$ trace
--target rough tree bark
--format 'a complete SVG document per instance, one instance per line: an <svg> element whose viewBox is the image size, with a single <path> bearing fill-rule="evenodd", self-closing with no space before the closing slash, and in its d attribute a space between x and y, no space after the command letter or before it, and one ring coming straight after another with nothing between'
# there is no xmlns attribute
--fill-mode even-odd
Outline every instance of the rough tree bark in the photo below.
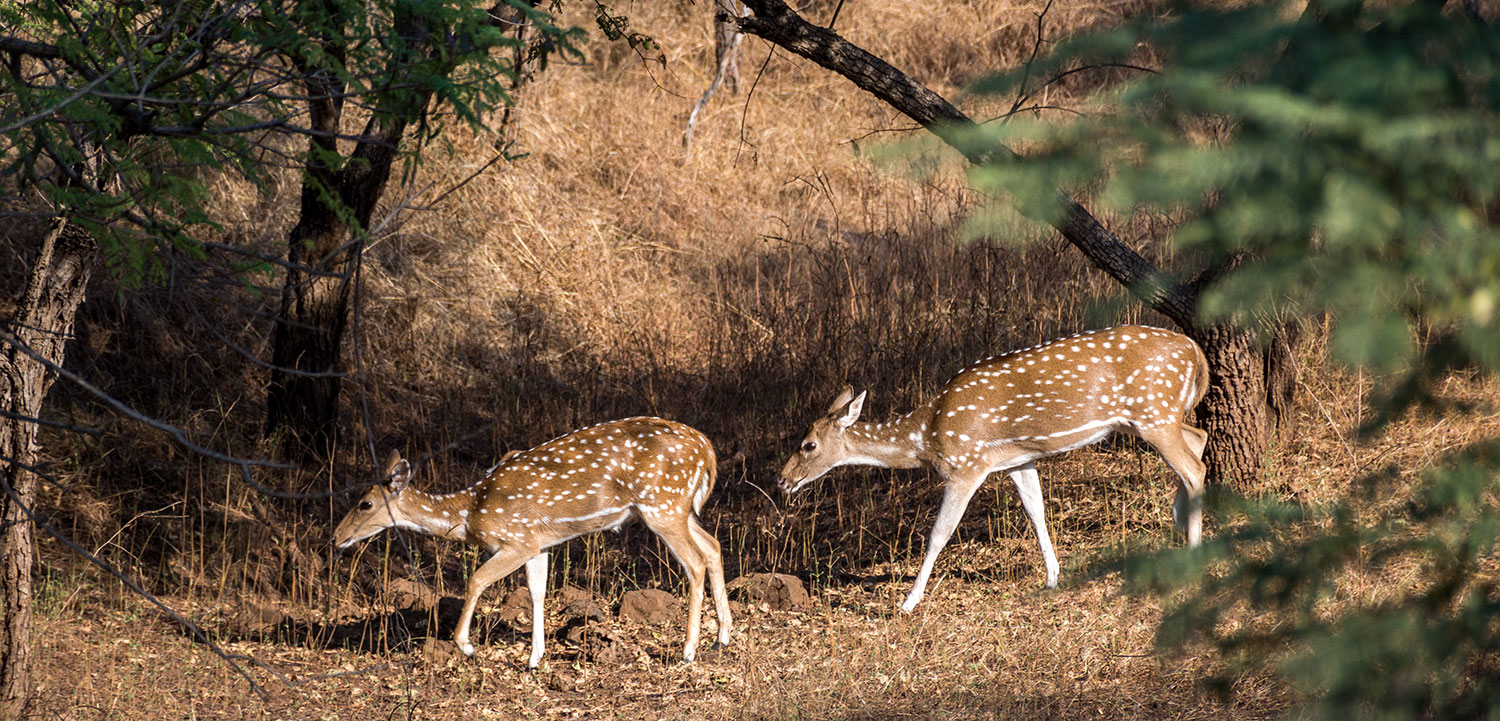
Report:
<svg viewBox="0 0 1500 721"><path fill-rule="evenodd" d="M1049 222L1088 259L1160 313L1168 317L1203 347L1210 366L1211 388L1197 415L1209 436L1205 457L1211 479L1248 484L1259 478L1267 445L1264 365L1256 347L1253 331L1222 325L1202 326L1196 318L1199 285L1184 286L1135 252L1078 203L1058 192L1064 211L1060 220L1052 214L1037 214L1024 207L1018 210ZM755 14L739 19L740 28L841 75L921 124L976 165L997 162L1022 162L1011 150L992 144L978 147L965 139L976 124L939 95L877 57L842 38L831 30L809 24L781 0L744 0Z"/></svg>
<svg viewBox="0 0 1500 721"><path fill-rule="evenodd" d="M5 346L0 361L0 466L0 576L4 582L3 614L0 618L0 718L20 718L24 713L31 693L30 658L32 572L35 556L32 524L28 510L35 507L37 478L29 469L35 464L37 423L43 401L56 376L33 354L53 364L61 364L98 248L92 237L63 218L55 219L45 237L14 316L0 327L0 342Z"/></svg>
<svg viewBox="0 0 1500 721"><path fill-rule="evenodd" d="M1191 334L1203 349L1210 368L1211 378L1209 389L1197 409L1197 416L1209 439L1205 446L1204 461L1213 477L1221 481L1238 481L1248 490L1249 484L1259 478L1267 445L1267 394L1263 358L1255 343L1255 335L1240 329L1223 326L1199 327Z"/></svg>

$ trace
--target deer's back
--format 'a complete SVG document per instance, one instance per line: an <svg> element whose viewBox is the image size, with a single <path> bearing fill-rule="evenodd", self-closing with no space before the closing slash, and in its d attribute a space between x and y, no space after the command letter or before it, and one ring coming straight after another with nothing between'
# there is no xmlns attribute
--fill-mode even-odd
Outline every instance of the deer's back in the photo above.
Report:
<svg viewBox="0 0 1500 721"><path fill-rule="evenodd" d="M1201 397L1199 377L1202 354L1190 339L1173 331L1141 326L1121 326L1079 334L983 360L958 373L936 397L929 436L942 458L965 458L1006 446L1043 451L1074 440L1085 441L1118 426L1147 426L1181 422L1183 412Z"/></svg>
<svg viewBox="0 0 1500 721"><path fill-rule="evenodd" d="M532 518L551 517L572 518L603 515L614 509L636 508L666 510L683 502L691 503L699 485L712 481L715 458L711 443L701 433L681 423L658 418L639 417L607 422L575 431L513 456L493 471L483 485L487 505L504 513L510 509L523 510Z"/></svg>

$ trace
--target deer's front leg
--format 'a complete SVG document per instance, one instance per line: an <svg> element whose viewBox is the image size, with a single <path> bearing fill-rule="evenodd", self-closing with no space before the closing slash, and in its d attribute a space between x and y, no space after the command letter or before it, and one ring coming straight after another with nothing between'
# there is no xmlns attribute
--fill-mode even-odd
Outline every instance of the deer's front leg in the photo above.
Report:
<svg viewBox="0 0 1500 721"><path fill-rule="evenodd" d="M928 542L925 558L912 590L900 608L905 612L911 612L924 596L927 583L932 572L938 555L951 537L967 506L987 475L987 470L965 471L966 475L952 474L945 485L944 497Z"/></svg>
<svg viewBox="0 0 1500 721"><path fill-rule="evenodd" d="M1059 566L1046 524L1043 497L1037 472L1033 463L1027 464L1010 472L1011 478L1018 490L1023 507L1033 527L1042 551L1046 570L1046 587L1056 588L1059 574Z"/></svg>
<svg viewBox="0 0 1500 721"><path fill-rule="evenodd" d="M473 656L475 650L469 640L469 634L472 615L482 592L495 582L518 569L529 558L537 554L535 549L507 547L502 549L479 567L469 579L465 604L455 636L455 642L466 656Z"/></svg>
<svg viewBox="0 0 1500 721"><path fill-rule="evenodd" d="M545 638L543 624L544 620L543 605L547 579L548 555L545 551L525 562L527 582L532 604L532 650L528 665L529 670L537 668L543 654Z"/></svg>

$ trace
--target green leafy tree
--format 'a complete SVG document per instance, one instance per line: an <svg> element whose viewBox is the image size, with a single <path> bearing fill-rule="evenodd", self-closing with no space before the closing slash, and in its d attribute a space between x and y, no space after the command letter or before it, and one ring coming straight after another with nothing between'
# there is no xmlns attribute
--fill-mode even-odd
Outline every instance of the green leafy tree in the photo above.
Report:
<svg viewBox="0 0 1500 721"><path fill-rule="evenodd" d="M260 35L269 46L279 48L303 88L297 97L305 106L309 136L298 222L289 236L289 265L273 339L272 370L267 403L267 432L281 435L290 456L324 458L335 445L342 371L340 360L358 261L373 212L397 161L416 152L444 126L433 117L445 112L475 126L508 101L507 82L513 81L525 56L491 51L522 42L503 32L496 20L505 13L542 29L535 43L543 66L550 51L571 51L577 31L558 29L549 16L520 1L487 10L471 3L400 0L374 4L351 0L310 0L298 3ZM341 136L350 115L365 128L354 139Z"/></svg>
<svg viewBox="0 0 1500 721"><path fill-rule="evenodd" d="M0 717L20 717L29 695L30 602L36 422L49 386L59 373L79 305L97 259L128 284L161 280L170 264L212 263L231 276L280 268L286 272L286 296L277 341L271 397L304 447L325 445L329 427L318 413L299 415L299 403L324 411L337 402L338 350L369 216L397 165L419 162L423 148L439 137L451 118L476 126L509 100L506 91L520 61L541 62L549 52L572 52L580 31L561 28L529 3L508 1L488 8L461 0L208 0L85 2L0 2L0 149L7 211L48 220L49 229L35 254L15 312L0 329L0 514L0 570L4 576L4 617L0 621ZM288 157L303 171L300 215L285 260L202 239L212 230L204 179L225 171L259 182ZM520 21L535 28L533 52L517 53L521 42L508 30Z"/></svg>
<svg viewBox="0 0 1500 721"><path fill-rule="evenodd" d="M1027 147L1025 162L991 164L974 171L975 183L1060 215L1068 211L1047 188L1095 185L1099 202L1122 213L1145 208L1184 216L1172 239L1179 250L1227 268L1205 286L1198 311L1206 324L1287 311L1331 317L1331 357L1378 377L1374 419L1359 432L1376 435L1394 417L1415 407L1460 418L1474 409L1434 396L1434 381L1455 369L1493 380L1500 362L1500 28L1459 12L1442 12L1441 4L1316 0L1299 15L1280 3L1228 11L1196 9L1169 20L1146 20L1059 47L1051 70L1129 58L1143 45L1161 57L1161 71L1140 76L1104 97L1116 110L1063 124L1018 120L976 130L969 141ZM1247 669L1275 669L1300 690L1301 710L1315 718L1500 718L1500 586L1480 569L1492 561L1500 518L1500 438L1476 438L1425 467L1408 502L1371 517L1371 495L1404 492L1392 467L1361 480L1347 499L1322 510L1271 501L1232 501L1219 508L1226 527L1200 549L1168 551L1131 560L1129 577L1135 589L1167 594L1173 603L1158 637L1165 646L1208 642L1230 661L1223 686ZM1341 579L1412 565L1424 569L1419 579L1372 602L1337 597ZM1011 92L1021 75L986 82L984 92Z"/></svg>

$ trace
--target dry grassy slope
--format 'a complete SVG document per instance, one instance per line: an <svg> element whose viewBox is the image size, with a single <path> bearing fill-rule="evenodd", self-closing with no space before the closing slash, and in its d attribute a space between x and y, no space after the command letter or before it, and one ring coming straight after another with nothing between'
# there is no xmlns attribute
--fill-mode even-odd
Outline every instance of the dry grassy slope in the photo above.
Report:
<svg viewBox="0 0 1500 721"><path fill-rule="evenodd" d="M903 165L878 168L865 151L907 136L889 131L911 125L842 79L783 53L766 65L767 46L753 38L745 43L745 83L755 85L754 97L721 95L710 105L693 149L680 146L685 113L707 82L704 68L711 57L705 8L684 4L645 4L618 8L661 43L665 66L641 61L620 46L594 45L587 65L555 67L521 94L517 146L528 158L488 173L376 242L369 338L382 386L406 389L402 411L419 414L409 424L371 429L378 435L451 426L453 435L477 419L432 419L443 393L455 388L498 405L484 411L529 434L497 433L496 443L528 444L568 426L627 410L669 413L736 431L739 423L712 415L757 414L718 393L685 393L682 386L825 394L836 380L881 381L876 396L902 391L915 398L972 356L1078 327L1080 305L1115 290L1071 254L1054 246L1024 254L987 245L959 246L953 230L976 201L951 165L919 181ZM1026 55L1040 3L882 4L846 7L839 26L853 38L951 96L959 84ZM453 160L430 162L414 185L431 196L459 181L493 153L494 135L459 137ZM596 379L601 388L577 388L561 417L538 423L527 397L546 392L548 381L577 387ZM1046 30L1111 21L1130 7L1097 5L1050 11ZM929 357L874 360L874 379L850 374L916 334L920 325L937 338Z"/></svg>
<svg viewBox="0 0 1500 721"><path fill-rule="evenodd" d="M1002 482L982 490L942 563L939 587L911 622L889 617L914 569L939 493L927 473L841 470L788 506L761 495L794 438L845 381L872 389L867 413L878 418L908 408L971 359L1091 325L1156 319L1132 305L1109 306L1118 289L1049 234L964 243L955 229L979 204L949 157L933 152L925 174L874 160L910 124L833 75L747 39L741 67L754 96L722 94L710 105L691 150L680 145L684 117L704 86L712 47L705 3L634 3L614 8L661 43L664 66L595 41L584 64L555 66L521 92L515 163L497 165L427 208L493 156L497 134L455 132L451 157L433 153L407 188L390 190L383 208L421 207L390 216L370 246L358 349L367 381L347 406L348 439L434 458L419 470L418 484L445 490L463 486L504 449L529 446L577 426L636 413L664 414L702 428L720 448L721 482L706 519L723 543L730 574L775 569L805 576L820 604L806 616L747 616L742 645L723 662L682 669L655 661L625 669L558 661L551 676L517 677L520 640L502 637L477 663L447 665L399 649L374 656L239 641L237 647L302 676L396 661L386 672L289 690L272 706L233 706L244 687L111 587L95 585L50 548L49 702L66 717L90 707L235 717L359 716L410 708L440 719L493 710L507 715L670 716L699 711L708 718L991 715L1153 717L1264 716L1284 701L1253 678L1230 708L1204 700L1191 683L1207 661L1145 658L1156 611L1115 598L1113 580L1084 580L1098 551L1131 537L1166 542L1172 481L1158 458L1127 443L1042 464L1053 535L1074 588L1039 596L1039 555L1013 495ZM68 411L109 428L105 438L58 441L47 452L69 460L75 490L51 501L74 532L188 607L232 609L254 599L311 622L377 618L391 607L386 581L410 576L455 594L476 557L450 544L398 539L353 557L328 554L325 538L342 502L288 506L255 498L221 468L184 455L135 427L92 416L82 402ZM233 450L254 450L263 380L160 292L115 300L107 290L91 301L79 362L122 395ZM845 5L840 31L952 97L965 81L1028 56L1042 2L881 2ZM1303 351L1301 415L1272 460L1274 488L1315 504L1340 495L1357 470L1377 460L1417 461L1439 441L1420 422L1373 450L1344 441L1368 384L1322 370L1316 342ZM576 540L559 557L556 572L609 598L641 584L680 588L678 573L649 534L629 528L622 537ZM278 250L295 215L295 177L287 175L266 199L224 181L222 219L234 239ZM1145 2L1053 6L1043 25L1048 38L1143 10ZM267 327L245 298L226 304L206 291L200 300L250 349L266 350ZM1146 255L1159 258L1166 219L1114 218ZM349 449L335 483L369 468L358 447ZM636 635L647 648L675 644L676 628ZM190 658L166 679L158 658ZM834 3L820 2L806 12L826 19ZM1065 87L1040 101L1069 103ZM368 429L355 400L369 402ZM967 100L976 117L995 111ZM1441 438L1473 432L1447 426Z"/></svg>

